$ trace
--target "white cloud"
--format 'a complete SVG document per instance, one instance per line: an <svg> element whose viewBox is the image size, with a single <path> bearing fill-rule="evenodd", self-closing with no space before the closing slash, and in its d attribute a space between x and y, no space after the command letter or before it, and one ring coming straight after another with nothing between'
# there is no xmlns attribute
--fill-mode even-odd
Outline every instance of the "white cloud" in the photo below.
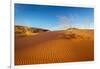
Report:
<svg viewBox="0 0 100 69"><path fill-rule="evenodd" d="M65 29L70 27L71 25L71 21L69 17L67 16L57 16L59 21L58 22L58 26L62 29ZM59 25L60 25L61 26L59 26Z"/></svg>

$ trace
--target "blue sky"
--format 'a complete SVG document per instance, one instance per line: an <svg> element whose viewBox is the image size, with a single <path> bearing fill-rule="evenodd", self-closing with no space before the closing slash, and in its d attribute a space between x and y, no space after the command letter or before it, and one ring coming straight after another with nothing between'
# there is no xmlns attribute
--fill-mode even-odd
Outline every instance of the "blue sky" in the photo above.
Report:
<svg viewBox="0 0 100 69"><path fill-rule="evenodd" d="M26 4L15 4L15 25L23 25L28 26L47 29L54 30L58 30L67 28L71 27L84 28L93 28L94 22L94 9L92 8L88 8L76 7L60 6L54 6L42 5Z"/></svg>

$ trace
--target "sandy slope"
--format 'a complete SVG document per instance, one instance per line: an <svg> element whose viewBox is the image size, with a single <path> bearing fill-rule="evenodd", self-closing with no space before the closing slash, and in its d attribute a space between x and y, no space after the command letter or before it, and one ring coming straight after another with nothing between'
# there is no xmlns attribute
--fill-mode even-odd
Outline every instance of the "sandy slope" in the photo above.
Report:
<svg viewBox="0 0 100 69"><path fill-rule="evenodd" d="M63 31L51 31L43 33L33 36L15 37L15 64L18 65L23 64L21 65L26 64L36 64L49 63L66 62L84 61L89 61L94 60L94 34L93 30L65 30L67 31L61 30Z"/></svg>

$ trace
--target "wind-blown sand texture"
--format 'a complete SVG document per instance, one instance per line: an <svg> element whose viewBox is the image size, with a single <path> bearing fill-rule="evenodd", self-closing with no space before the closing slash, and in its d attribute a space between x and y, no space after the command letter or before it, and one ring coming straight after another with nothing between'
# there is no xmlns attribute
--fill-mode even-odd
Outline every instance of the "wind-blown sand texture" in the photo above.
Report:
<svg viewBox="0 0 100 69"><path fill-rule="evenodd" d="M38 64L53 63L68 62L85 61L93 61L94 59L94 30L86 29L67 29L69 30L54 31L50 31L46 32L31 36L25 36L23 37L15 36L15 65L19 65L34 64Z"/></svg>

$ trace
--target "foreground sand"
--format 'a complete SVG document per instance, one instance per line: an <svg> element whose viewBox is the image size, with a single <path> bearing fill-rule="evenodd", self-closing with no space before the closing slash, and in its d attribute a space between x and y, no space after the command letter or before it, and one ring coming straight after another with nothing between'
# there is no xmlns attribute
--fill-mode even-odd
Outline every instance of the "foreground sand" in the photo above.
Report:
<svg viewBox="0 0 100 69"><path fill-rule="evenodd" d="M19 65L34 64L41 64L48 63L67 62L84 61L90 61L94 60L94 33L93 35L94 31L92 30L88 30L88 29L86 30L69 30L55 31L51 31L47 32L32 36L17 37L16 35L15 40L15 65Z"/></svg>

